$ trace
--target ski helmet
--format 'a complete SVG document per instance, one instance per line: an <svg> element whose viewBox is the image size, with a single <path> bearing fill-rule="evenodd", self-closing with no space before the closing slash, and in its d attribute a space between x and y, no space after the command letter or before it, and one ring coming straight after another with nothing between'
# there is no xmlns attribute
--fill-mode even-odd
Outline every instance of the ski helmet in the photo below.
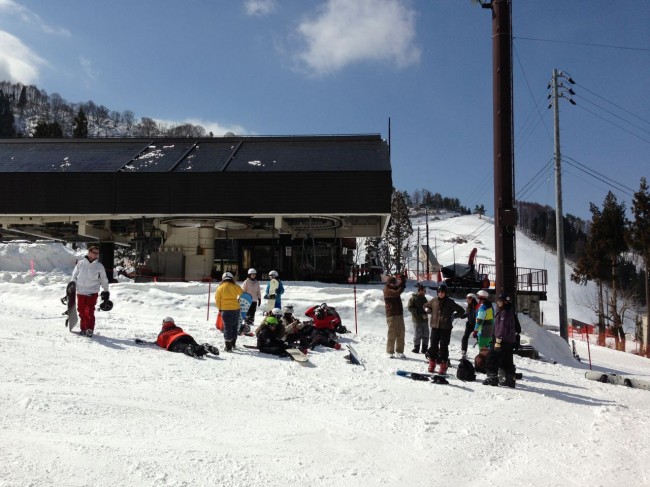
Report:
<svg viewBox="0 0 650 487"><path fill-rule="evenodd" d="M294 310L293 305L284 305L282 309L283 313L288 314L293 314Z"/></svg>
<svg viewBox="0 0 650 487"><path fill-rule="evenodd" d="M225 271L222 276L222 280L228 280L226 279L232 280L234 276L233 275L231 272Z"/></svg>
<svg viewBox="0 0 650 487"><path fill-rule="evenodd" d="M278 320L276 317L272 316L268 316L266 319L266 322L271 325L276 325L278 324Z"/></svg>
<svg viewBox="0 0 650 487"><path fill-rule="evenodd" d="M113 306L113 305L112 301L108 300L104 300L99 306L100 310L103 311L108 311L112 310Z"/></svg>
<svg viewBox="0 0 650 487"><path fill-rule="evenodd" d="M257 274L257 272L254 268L250 268L248 271L248 275L255 274Z"/></svg>
<svg viewBox="0 0 650 487"><path fill-rule="evenodd" d="M174 323L174 319L172 317L168 316L163 319L163 323Z"/></svg>
<svg viewBox="0 0 650 487"><path fill-rule="evenodd" d="M279 308L273 308L271 312L272 316L282 316L282 310Z"/></svg>
<svg viewBox="0 0 650 487"><path fill-rule="evenodd" d="M275 278L279 276L278 272L274 270L272 270L269 272L269 276L272 278Z"/></svg>
<svg viewBox="0 0 650 487"><path fill-rule="evenodd" d="M478 291L477 295L479 299L486 299L489 297L489 293L488 292L484 290L479 290L481 291Z"/></svg>
<svg viewBox="0 0 650 487"><path fill-rule="evenodd" d="M501 300L506 303L510 303L511 301L511 299L509 295L505 293L501 293L498 297L498 300Z"/></svg>

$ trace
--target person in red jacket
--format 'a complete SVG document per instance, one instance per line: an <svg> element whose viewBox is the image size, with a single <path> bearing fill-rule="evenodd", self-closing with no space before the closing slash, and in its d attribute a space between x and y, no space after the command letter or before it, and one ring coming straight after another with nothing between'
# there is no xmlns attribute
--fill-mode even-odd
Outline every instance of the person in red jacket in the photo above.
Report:
<svg viewBox="0 0 650 487"><path fill-rule="evenodd" d="M313 330L310 343L310 348L314 349L318 345L336 349L337 350L341 348L336 332L337 327L341 325L341 321L340 317L336 311L325 303L310 307L304 314L313 320Z"/></svg>
<svg viewBox="0 0 650 487"><path fill-rule="evenodd" d="M157 338L156 343L160 347L172 352L181 353L198 358L210 353L215 355L219 355L218 349L210 344L205 344L199 345L192 336L187 333L180 327L176 325L173 318L168 316L163 319L162 328Z"/></svg>

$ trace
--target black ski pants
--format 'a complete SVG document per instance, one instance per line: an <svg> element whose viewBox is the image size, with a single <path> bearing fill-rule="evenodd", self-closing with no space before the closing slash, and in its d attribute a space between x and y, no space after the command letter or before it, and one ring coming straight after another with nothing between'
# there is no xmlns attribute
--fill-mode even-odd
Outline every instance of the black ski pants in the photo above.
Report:
<svg viewBox="0 0 650 487"><path fill-rule="evenodd" d="M491 348L491 349L486 359L485 369L488 377L497 377L499 369L503 369L507 376L514 376L515 370L513 359L514 347L514 343L502 343L500 348ZM491 347L495 347L493 343Z"/></svg>
<svg viewBox="0 0 650 487"><path fill-rule="evenodd" d="M474 330L474 325L473 325L468 322L466 322L465 326L465 330L463 336L461 340L461 350L465 352L467 352L468 348L469 338Z"/></svg>
<svg viewBox="0 0 650 487"><path fill-rule="evenodd" d="M449 355L448 347L450 342L451 333L452 329L431 328L430 343L429 349L427 353L430 359L438 362L439 363L447 362Z"/></svg>

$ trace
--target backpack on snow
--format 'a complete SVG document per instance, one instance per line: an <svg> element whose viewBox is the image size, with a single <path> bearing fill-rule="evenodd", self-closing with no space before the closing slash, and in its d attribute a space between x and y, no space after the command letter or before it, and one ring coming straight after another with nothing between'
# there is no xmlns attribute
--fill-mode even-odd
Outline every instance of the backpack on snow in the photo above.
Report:
<svg viewBox="0 0 650 487"><path fill-rule="evenodd" d="M464 358L461 358L457 368L457 378L462 381L476 381L476 376L474 367L470 361Z"/></svg>

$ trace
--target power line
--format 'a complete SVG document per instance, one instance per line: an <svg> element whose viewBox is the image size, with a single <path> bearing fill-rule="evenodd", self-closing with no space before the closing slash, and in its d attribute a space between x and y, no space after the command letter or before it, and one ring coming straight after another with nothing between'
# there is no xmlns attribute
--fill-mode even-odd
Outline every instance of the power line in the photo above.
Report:
<svg viewBox="0 0 650 487"><path fill-rule="evenodd" d="M579 86L586 91L595 96L623 111L644 122L650 124L650 121L647 120L622 107L598 94L589 89L585 86L581 84L576 82L576 86Z"/></svg>
<svg viewBox="0 0 650 487"><path fill-rule="evenodd" d="M650 144L650 140L646 139L623 127L601 116L595 112L586 108L581 105L575 105L579 108L612 125L620 129L641 140Z"/></svg>
<svg viewBox="0 0 650 487"><path fill-rule="evenodd" d="M618 119L629 124L637 129L650 135L650 131L626 119L607 109L597 104L586 98L579 95L575 96L585 101L609 114Z"/></svg>
<svg viewBox="0 0 650 487"><path fill-rule="evenodd" d="M634 196L634 190L633 190L622 184L617 182L606 176L580 163L569 157L563 156L562 160L573 167L611 187L629 196Z"/></svg>
<svg viewBox="0 0 650 487"><path fill-rule="evenodd" d="M527 37L513 36L513 39L527 40L534 41L554 43L564 44L579 45L593 47L609 48L612 49L628 50L644 52L650 52L650 48L643 48L624 46L606 45L608 44L591 43L568 41Z"/></svg>

